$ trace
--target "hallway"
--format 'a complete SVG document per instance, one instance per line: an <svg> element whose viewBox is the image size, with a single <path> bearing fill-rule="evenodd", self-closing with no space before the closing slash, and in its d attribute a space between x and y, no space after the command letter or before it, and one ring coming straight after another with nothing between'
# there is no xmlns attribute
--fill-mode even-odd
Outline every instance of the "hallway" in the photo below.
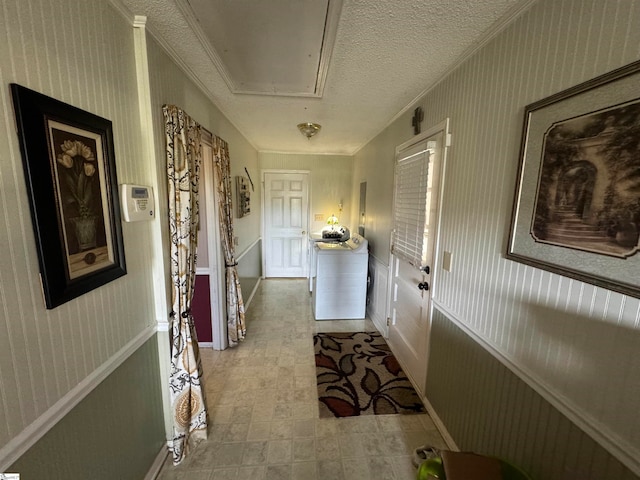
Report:
<svg viewBox="0 0 640 480"><path fill-rule="evenodd" d="M337 419L319 419L316 392L313 338L315 332L371 331L376 329L370 320L329 321L316 322L313 318L306 280L270 279L262 281L247 311L247 339L237 348L221 351L201 350L210 420L208 440L200 444L179 467L173 467L169 456L158 480L225 480L240 479L263 480L415 480L416 471L411 462L412 449L424 444L446 449L445 443L428 415L375 415Z"/></svg>

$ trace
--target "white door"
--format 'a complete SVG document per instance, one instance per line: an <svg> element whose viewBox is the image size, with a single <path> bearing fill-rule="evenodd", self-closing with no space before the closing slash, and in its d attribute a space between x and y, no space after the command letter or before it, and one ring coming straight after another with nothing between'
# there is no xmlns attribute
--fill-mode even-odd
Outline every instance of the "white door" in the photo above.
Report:
<svg viewBox="0 0 640 480"><path fill-rule="evenodd" d="M434 263L440 200L440 180L444 164L447 121L400 146L396 151L396 160L394 190L394 210L391 258L391 320L389 328L389 343L394 353L419 391L424 394L426 379L430 322L430 302L433 290Z"/></svg>
<svg viewBox="0 0 640 480"><path fill-rule="evenodd" d="M297 172L293 173L286 172L264 172L264 223L265 245L265 277L307 277L308 273L308 193L308 173Z"/></svg>

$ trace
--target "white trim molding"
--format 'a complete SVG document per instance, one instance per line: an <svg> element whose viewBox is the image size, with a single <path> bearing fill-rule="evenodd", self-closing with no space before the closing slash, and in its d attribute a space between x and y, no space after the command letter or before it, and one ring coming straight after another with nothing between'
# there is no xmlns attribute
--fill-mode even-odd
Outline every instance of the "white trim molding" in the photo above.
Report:
<svg viewBox="0 0 640 480"><path fill-rule="evenodd" d="M248 310L250 304L261 283L263 277L258 277L258 280L255 285L247 300L245 302L244 300L245 311Z"/></svg>
<svg viewBox="0 0 640 480"><path fill-rule="evenodd" d="M259 236L256 240L249 245L243 252L236 257L236 262L239 262L247 253L253 249L256 244L262 240L262 236Z"/></svg>
<svg viewBox="0 0 640 480"><path fill-rule="evenodd" d="M433 407L426 396L423 396L422 399L424 405L430 417L434 423L439 433L440 433L449 449L455 451L460 451L458 446Z"/></svg>
<svg viewBox="0 0 640 480"><path fill-rule="evenodd" d="M169 454L169 450L167 447L163 446L160 450L153 463L144 478L144 480L154 480L157 478L161 471L165 461Z"/></svg>

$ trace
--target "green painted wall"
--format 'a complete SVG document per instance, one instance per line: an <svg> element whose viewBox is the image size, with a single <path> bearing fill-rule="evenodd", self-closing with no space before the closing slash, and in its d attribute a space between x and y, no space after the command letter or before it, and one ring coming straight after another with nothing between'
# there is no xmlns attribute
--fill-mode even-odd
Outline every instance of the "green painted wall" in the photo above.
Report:
<svg viewBox="0 0 640 480"><path fill-rule="evenodd" d="M443 313L435 308L432 319L431 348L427 379L427 397L460 449L501 457L521 467L536 480L635 480L639 478L478 343L468 335Z"/></svg>
<svg viewBox="0 0 640 480"><path fill-rule="evenodd" d="M107 480L142 480L166 441L162 412L157 340L155 335L133 354L15 463L7 471L21 473L21 480Z"/></svg>

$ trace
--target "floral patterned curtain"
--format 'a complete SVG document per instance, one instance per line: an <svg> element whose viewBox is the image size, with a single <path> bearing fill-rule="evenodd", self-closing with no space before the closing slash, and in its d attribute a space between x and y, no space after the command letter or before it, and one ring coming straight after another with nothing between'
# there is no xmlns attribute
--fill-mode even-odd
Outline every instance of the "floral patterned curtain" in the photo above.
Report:
<svg viewBox="0 0 640 480"><path fill-rule="evenodd" d="M171 366L170 375L170 388L173 423L173 464L179 464L186 454L189 446L207 438L207 416L202 379L202 369L191 307L195 280L198 216L198 183L202 155L201 144L201 127L178 107L165 105L163 109L165 124L169 209L169 224L171 245L170 260L172 291L172 311L170 317Z"/></svg>
<svg viewBox="0 0 640 480"><path fill-rule="evenodd" d="M231 347L236 346L240 341L244 340L246 332L244 307L237 269L237 262L235 262L232 198L229 152L227 142L214 135L213 142L213 149L215 161L217 192L221 236L226 268L227 319L228 342Z"/></svg>

